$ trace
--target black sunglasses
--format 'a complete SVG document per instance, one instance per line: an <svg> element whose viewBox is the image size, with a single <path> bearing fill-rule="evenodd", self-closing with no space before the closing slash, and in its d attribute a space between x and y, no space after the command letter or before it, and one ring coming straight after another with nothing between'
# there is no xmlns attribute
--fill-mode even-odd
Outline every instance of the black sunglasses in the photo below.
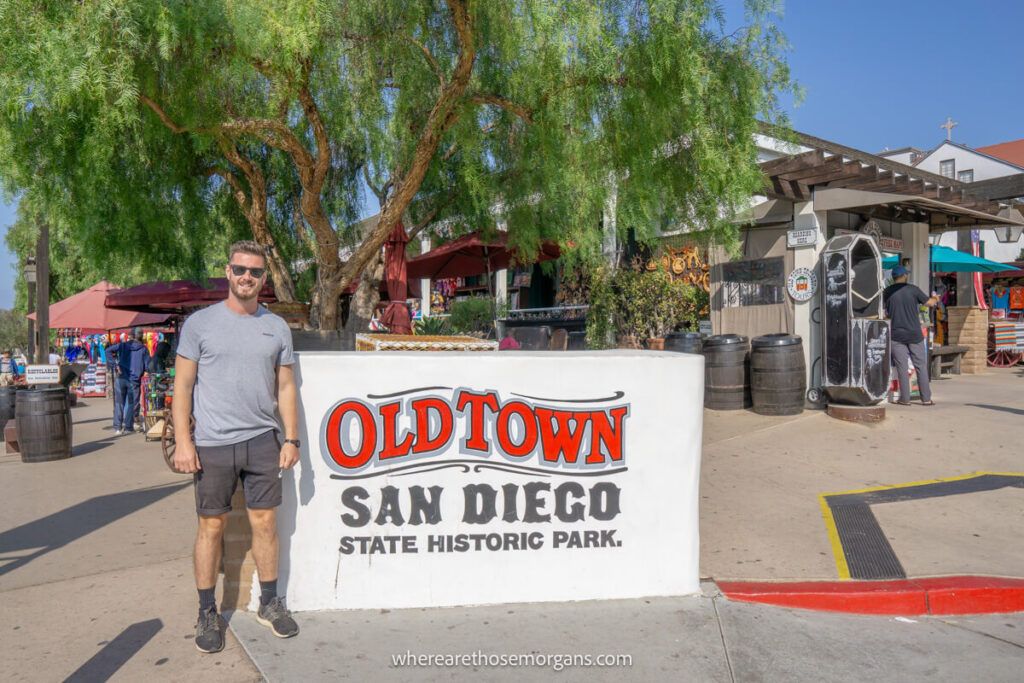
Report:
<svg viewBox="0 0 1024 683"><path fill-rule="evenodd" d="M229 264L230 269L234 276L239 277L243 276L248 271L254 278L259 279L265 274L266 270L265 268L258 268L246 267L241 265Z"/></svg>

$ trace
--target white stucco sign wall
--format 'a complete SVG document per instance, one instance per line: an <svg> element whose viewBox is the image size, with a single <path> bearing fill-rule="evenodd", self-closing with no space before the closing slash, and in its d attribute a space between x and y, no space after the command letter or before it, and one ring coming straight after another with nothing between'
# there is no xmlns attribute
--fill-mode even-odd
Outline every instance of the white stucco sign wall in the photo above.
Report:
<svg viewBox="0 0 1024 683"><path fill-rule="evenodd" d="M303 426L302 458L296 470L285 473L285 497L280 511L281 575L292 609L387 608L617 598L693 593L698 590L698 490L702 427L703 358L692 354L610 351L579 353L300 353L298 362Z"/></svg>

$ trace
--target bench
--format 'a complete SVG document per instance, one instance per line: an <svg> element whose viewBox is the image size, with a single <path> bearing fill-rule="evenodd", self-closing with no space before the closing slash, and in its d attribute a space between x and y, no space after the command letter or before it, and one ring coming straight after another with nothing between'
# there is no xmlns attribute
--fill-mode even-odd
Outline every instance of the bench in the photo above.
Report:
<svg viewBox="0 0 1024 683"><path fill-rule="evenodd" d="M933 347L930 352L929 375L932 378L939 378L943 373L959 375L961 372L961 357L970 349L966 346L960 345L945 345Z"/></svg>

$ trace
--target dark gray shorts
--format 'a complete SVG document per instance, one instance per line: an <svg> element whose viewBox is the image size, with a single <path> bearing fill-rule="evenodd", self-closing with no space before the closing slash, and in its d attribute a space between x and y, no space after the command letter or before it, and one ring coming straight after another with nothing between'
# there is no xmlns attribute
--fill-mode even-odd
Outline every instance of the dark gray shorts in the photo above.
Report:
<svg viewBox="0 0 1024 683"><path fill-rule="evenodd" d="M198 515L209 516L221 515L231 510L231 500L239 480L241 478L247 509L267 509L280 506L282 498L282 482L279 476L280 446L276 430L270 430L253 438L236 444L221 446L196 446L202 470L194 474L196 505Z"/></svg>

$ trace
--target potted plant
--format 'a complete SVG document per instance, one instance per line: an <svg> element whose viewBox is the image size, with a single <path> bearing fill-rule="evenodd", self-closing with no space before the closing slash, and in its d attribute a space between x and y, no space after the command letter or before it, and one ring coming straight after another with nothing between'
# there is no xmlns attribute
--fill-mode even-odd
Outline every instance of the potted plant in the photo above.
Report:
<svg viewBox="0 0 1024 683"><path fill-rule="evenodd" d="M664 339L667 334L684 326L696 326L701 310L706 304L707 294L700 288L679 280L674 281L665 269L658 267L652 269L622 269L613 278L613 289L615 293L615 317L619 348L639 348L642 339L647 349L660 350L664 349Z"/></svg>

